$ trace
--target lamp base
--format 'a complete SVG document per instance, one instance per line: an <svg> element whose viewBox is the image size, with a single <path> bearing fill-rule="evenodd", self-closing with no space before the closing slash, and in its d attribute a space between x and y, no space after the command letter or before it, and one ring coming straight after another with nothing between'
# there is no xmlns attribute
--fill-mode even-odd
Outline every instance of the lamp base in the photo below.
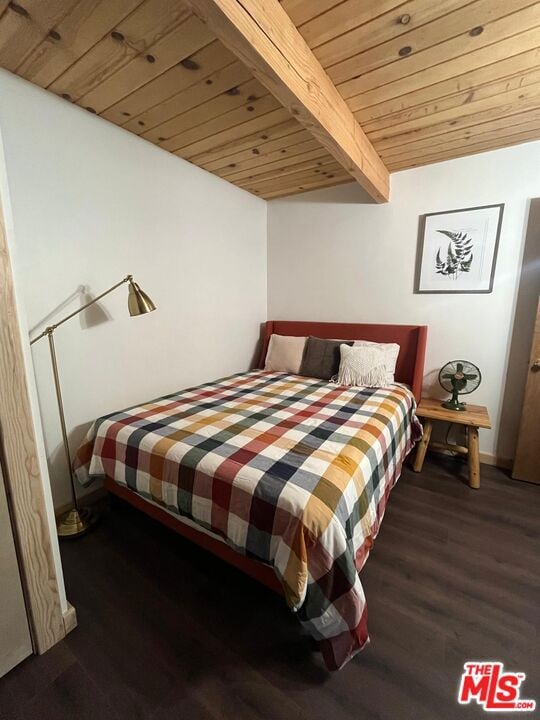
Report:
<svg viewBox="0 0 540 720"><path fill-rule="evenodd" d="M79 537L87 532L97 522L98 517L94 511L89 508L84 507L78 509L74 508L59 517L57 521L57 532L60 539L70 539Z"/></svg>

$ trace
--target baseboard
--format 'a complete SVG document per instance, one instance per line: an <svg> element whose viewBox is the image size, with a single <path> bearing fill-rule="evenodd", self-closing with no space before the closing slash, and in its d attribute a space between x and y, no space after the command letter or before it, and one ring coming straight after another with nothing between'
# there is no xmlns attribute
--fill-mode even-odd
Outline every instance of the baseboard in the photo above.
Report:
<svg viewBox="0 0 540 720"><path fill-rule="evenodd" d="M494 455L490 453L484 453L480 452L480 462L486 464L498 467L504 469L511 469L513 465L513 459L509 458L504 458Z"/></svg>
<svg viewBox="0 0 540 720"><path fill-rule="evenodd" d="M82 506L92 505L103 499L107 494L106 490L102 487L101 487L79 498L79 504ZM57 518L67 512L73 507L71 502L55 508L55 517Z"/></svg>
<svg viewBox="0 0 540 720"><path fill-rule="evenodd" d="M77 620L77 616L75 608L68 602L67 610L63 614L63 620L65 632L66 635L76 628L78 623Z"/></svg>
<svg viewBox="0 0 540 720"><path fill-rule="evenodd" d="M485 453L481 452L479 455L481 463L501 468L507 470L512 468L513 464L513 459L496 456L490 453ZM428 450L430 453L448 456L451 454L439 449L429 447Z"/></svg>

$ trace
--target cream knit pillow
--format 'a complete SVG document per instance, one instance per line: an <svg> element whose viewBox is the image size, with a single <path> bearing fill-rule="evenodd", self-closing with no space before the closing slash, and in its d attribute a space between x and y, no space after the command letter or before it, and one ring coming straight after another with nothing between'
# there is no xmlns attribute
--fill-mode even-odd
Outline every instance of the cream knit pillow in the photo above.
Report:
<svg viewBox="0 0 540 720"><path fill-rule="evenodd" d="M384 350L376 346L350 346L342 344L340 347L341 361L337 378L337 383L341 385L350 386L375 387L382 387L386 385L387 376L386 357Z"/></svg>
<svg viewBox="0 0 540 720"><path fill-rule="evenodd" d="M394 384L395 380L395 371L400 349L400 345L396 343L375 343L370 341L360 340L354 341L354 347L369 346L375 346L379 348L383 351L385 356L386 376L386 385Z"/></svg>

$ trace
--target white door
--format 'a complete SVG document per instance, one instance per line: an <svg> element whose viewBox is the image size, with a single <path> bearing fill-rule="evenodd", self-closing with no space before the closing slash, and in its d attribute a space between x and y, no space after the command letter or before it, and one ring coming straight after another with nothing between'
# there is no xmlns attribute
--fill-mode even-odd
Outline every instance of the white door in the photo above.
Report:
<svg viewBox="0 0 540 720"><path fill-rule="evenodd" d="M32 653L32 646L20 576L10 518L2 470L0 465L0 677Z"/></svg>

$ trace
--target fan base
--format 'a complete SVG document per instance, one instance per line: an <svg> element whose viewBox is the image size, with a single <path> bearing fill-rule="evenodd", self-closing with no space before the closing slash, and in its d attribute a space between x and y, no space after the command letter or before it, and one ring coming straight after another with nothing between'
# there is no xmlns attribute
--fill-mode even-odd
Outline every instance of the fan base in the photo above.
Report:
<svg viewBox="0 0 540 720"><path fill-rule="evenodd" d="M441 406L447 409L455 411L466 411L466 404L453 399L449 400L441 403Z"/></svg>

